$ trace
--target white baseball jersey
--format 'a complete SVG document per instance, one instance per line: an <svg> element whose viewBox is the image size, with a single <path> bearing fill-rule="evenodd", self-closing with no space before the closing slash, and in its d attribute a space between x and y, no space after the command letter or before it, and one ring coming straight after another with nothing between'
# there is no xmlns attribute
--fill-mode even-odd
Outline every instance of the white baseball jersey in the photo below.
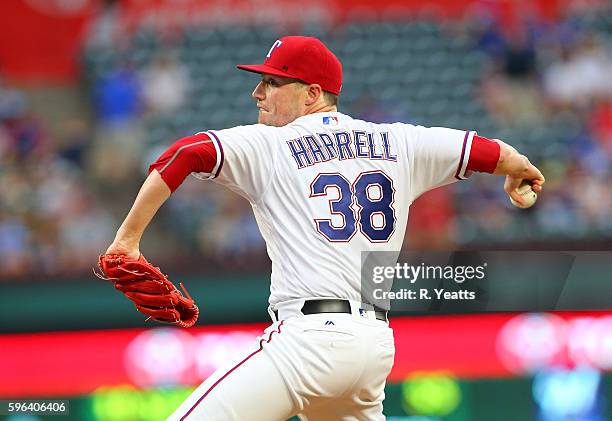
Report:
<svg viewBox="0 0 612 421"><path fill-rule="evenodd" d="M444 128L429 128L402 123L377 124L355 119L338 112L308 114L283 127L274 127L258 124L206 132L213 139L217 153L217 163L211 174L193 174L200 178L212 178L218 173L215 181L228 187L249 200L272 262L270 305L297 298L334 298L360 300L361 251L396 251L401 249L411 203L424 192L468 176L467 166L474 133Z"/></svg>

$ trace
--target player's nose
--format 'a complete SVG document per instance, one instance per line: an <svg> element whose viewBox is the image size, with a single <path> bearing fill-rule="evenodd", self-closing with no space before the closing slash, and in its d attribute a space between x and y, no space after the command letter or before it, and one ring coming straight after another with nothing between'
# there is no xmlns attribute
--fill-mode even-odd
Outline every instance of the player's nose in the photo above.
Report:
<svg viewBox="0 0 612 421"><path fill-rule="evenodd" d="M252 97L258 100L262 100L264 99L264 95L263 82L259 82L252 93Z"/></svg>

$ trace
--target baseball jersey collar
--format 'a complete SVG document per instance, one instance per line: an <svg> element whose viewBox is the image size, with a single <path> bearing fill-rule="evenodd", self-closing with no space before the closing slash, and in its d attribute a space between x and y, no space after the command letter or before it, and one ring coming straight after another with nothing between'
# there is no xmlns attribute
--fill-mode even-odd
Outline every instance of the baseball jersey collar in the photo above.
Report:
<svg viewBox="0 0 612 421"><path fill-rule="evenodd" d="M327 125L332 126L337 125L344 119L349 118L349 117L339 112L335 111L336 112L319 112L302 116L295 119L293 123L305 123Z"/></svg>

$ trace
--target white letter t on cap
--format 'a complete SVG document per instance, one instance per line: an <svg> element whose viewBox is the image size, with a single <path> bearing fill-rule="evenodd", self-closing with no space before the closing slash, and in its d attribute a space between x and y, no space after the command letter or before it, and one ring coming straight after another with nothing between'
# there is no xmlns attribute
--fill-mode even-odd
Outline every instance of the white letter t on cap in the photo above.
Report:
<svg viewBox="0 0 612 421"><path fill-rule="evenodd" d="M278 40L276 40L270 49L266 57L269 59L274 49L281 46L282 45L282 41Z"/></svg>

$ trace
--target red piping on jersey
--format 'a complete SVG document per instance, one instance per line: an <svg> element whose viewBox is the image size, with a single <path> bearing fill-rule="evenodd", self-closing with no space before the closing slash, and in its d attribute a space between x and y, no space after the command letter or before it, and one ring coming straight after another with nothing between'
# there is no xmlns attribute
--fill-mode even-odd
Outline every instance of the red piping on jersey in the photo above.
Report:
<svg viewBox="0 0 612 421"><path fill-rule="evenodd" d="M466 169L466 171L473 171L490 173L494 172L499 160L501 150L500 145L496 142L487 138L474 134L472 141ZM465 153L467 145L467 141L471 132L466 132L462 148L461 156L455 176L457 179L461 180L460 173L465 157Z"/></svg>
<svg viewBox="0 0 612 421"><path fill-rule="evenodd" d="M465 135L462 148L461 155L457 170L455 174L455 178L459 180L463 179L459 176L463 165L464 158L467 141L469 136L471 132L467 131Z"/></svg>
<svg viewBox="0 0 612 421"><path fill-rule="evenodd" d="M224 152L223 147L218 137L214 132L210 131L207 133L209 133L213 136L216 141L216 143L218 146L221 154L220 163L220 164L217 170L214 175L215 179L219 174L223 166L224 162Z"/></svg>
<svg viewBox="0 0 612 421"><path fill-rule="evenodd" d="M192 412L213 389L223 380L230 374L238 368L245 363L252 357L256 354L263 350L263 343L265 342L270 343L272 339L272 335L275 333L281 334L281 328L284 322L284 320L280 322L277 328L279 330L273 330L270 334L268 340L262 339L260 340L259 349L255 351L250 354L244 359L232 368L212 385L196 402L185 415L180 418L180 421L184 421Z"/></svg>

